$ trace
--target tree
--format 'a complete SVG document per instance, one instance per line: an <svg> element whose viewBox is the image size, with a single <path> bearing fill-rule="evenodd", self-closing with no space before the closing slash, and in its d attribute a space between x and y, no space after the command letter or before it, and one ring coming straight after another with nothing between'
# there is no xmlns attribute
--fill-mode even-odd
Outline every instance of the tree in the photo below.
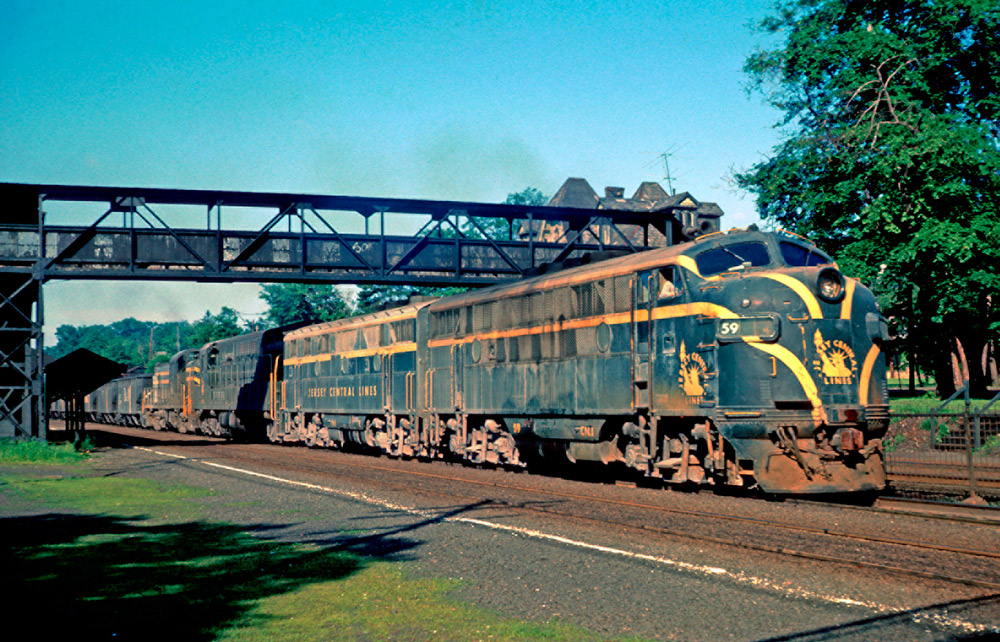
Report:
<svg viewBox="0 0 1000 642"><path fill-rule="evenodd" d="M1000 287L1000 225L996 206L1000 192L1000 14L994 2L949 0L888 1L800 0L779 2L774 14L762 23L764 31L783 37L779 48L754 53L744 65L753 89L763 90L769 102L784 113L780 125L787 135L770 157L736 177L740 186L756 194L761 218L810 237L836 256L846 272L876 286L887 313L900 319L924 358L932 358L941 394L951 391L950 357L956 338L965 351L973 393L983 393L988 383L979 356L1000 330L997 300Z"/></svg>
<svg viewBox="0 0 1000 642"><path fill-rule="evenodd" d="M532 187L528 187L520 192L513 193L509 193L504 202L505 204L531 206L543 206L547 204L550 199L539 190Z"/></svg>
<svg viewBox="0 0 1000 642"><path fill-rule="evenodd" d="M340 292L331 284L309 284L287 283L285 284L266 284L262 286L260 298L269 306L264 318L268 324L278 326L301 322L314 323L336 320L350 315L351 309Z"/></svg>
<svg viewBox="0 0 1000 642"><path fill-rule="evenodd" d="M192 327L187 321L160 323L127 318L107 325L77 326L63 325L57 328L55 333L57 344L45 352L51 357L59 358L79 348L85 348L95 353L123 364L129 368L140 367L151 373L154 364L166 360L178 350L200 346L203 342L193 346Z"/></svg>
<svg viewBox="0 0 1000 642"><path fill-rule="evenodd" d="M192 325L190 339L191 343L196 346L201 346L207 343L239 335L248 329L241 326L238 314L231 308L223 306L218 314L212 315L208 310L203 317Z"/></svg>

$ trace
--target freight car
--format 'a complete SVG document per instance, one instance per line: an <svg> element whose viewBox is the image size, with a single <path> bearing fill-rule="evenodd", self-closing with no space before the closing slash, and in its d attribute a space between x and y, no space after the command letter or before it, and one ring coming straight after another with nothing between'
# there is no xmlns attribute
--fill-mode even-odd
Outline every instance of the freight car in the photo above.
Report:
<svg viewBox="0 0 1000 642"><path fill-rule="evenodd" d="M516 467L580 460L615 464L672 482L740 486L752 481L771 494L876 491L886 485L880 439L888 425L888 398L881 346L889 337L872 293L854 280L843 277L832 260L807 241L786 233L763 233L753 228L705 236L693 242L543 274L523 281L328 324L303 328L285 335L282 367L271 376L269 439L274 442L302 441L312 445L362 445L391 455L443 458Z"/></svg>
<svg viewBox="0 0 1000 642"><path fill-rule="evenodd" d="M125 426L141 427L142 402L146 391L151 387L152 375L146 374L132 374L111 381L103 385L85 397L84 405L88 421Z"/></svg>

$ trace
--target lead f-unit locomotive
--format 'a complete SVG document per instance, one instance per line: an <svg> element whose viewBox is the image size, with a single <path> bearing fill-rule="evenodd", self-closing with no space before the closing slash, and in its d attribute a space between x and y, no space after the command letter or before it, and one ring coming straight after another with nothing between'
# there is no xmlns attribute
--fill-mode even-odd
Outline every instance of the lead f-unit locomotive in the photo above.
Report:
<svg viewBox="0 0 1000 642"><path fill-rule="evenodd" d="M876 491L886 484L880 440L888 424L888 398L881 344L889 337L872 293L856 281L843 277L832 260L810 243L788 234L750 230L709 235L689 243L545 274L519 282L288 332L279 369L272 360L256 372L269 372L268 385L257 404L270 441L303 441L311 445L360 445L393 455L452 459L517 467L568 461L616 463L671 482L741 486L753 480L771 494Z"/></svg>

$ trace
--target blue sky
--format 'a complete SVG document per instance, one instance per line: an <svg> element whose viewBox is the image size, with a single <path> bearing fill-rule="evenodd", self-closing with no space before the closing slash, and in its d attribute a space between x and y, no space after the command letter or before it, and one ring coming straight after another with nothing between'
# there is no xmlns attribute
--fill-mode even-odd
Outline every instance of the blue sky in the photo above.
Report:
<svg viewBox="0 0 1000 642"><path fill-rule="evenodd" d="M663 180L662 152L669 151L675 187L723 206L726 226L742 226L756 220L752 198L734 192L726 177L760 160L777 142L777 113L744 91L743 60L765 40L750 27L768 12L769 2L416 2L90 2L4 1L0 19L0 181L296 192L493 201L532 185L550 196L568 176L587 178L596 189L619 184L630 194L642 180ZM87 284L85 301L78 282L46 285L46 333L61 324L101 323L128 315L149 319L194 318L227 304L249 314L260 309L255 286Z"/></svg>

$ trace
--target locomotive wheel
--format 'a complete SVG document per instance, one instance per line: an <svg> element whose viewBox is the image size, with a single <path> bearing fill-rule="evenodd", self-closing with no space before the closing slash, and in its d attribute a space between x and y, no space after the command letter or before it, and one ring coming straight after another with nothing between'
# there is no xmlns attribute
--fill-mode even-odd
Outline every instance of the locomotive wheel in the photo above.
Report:
<svg viewBox="0 0 1000 642"><path fill-rule="evenodd" d="M271 421L267 423L266 434L269 441L276 444L281 443L283 440L279 432L279 427L277 421Z"/></svg>

